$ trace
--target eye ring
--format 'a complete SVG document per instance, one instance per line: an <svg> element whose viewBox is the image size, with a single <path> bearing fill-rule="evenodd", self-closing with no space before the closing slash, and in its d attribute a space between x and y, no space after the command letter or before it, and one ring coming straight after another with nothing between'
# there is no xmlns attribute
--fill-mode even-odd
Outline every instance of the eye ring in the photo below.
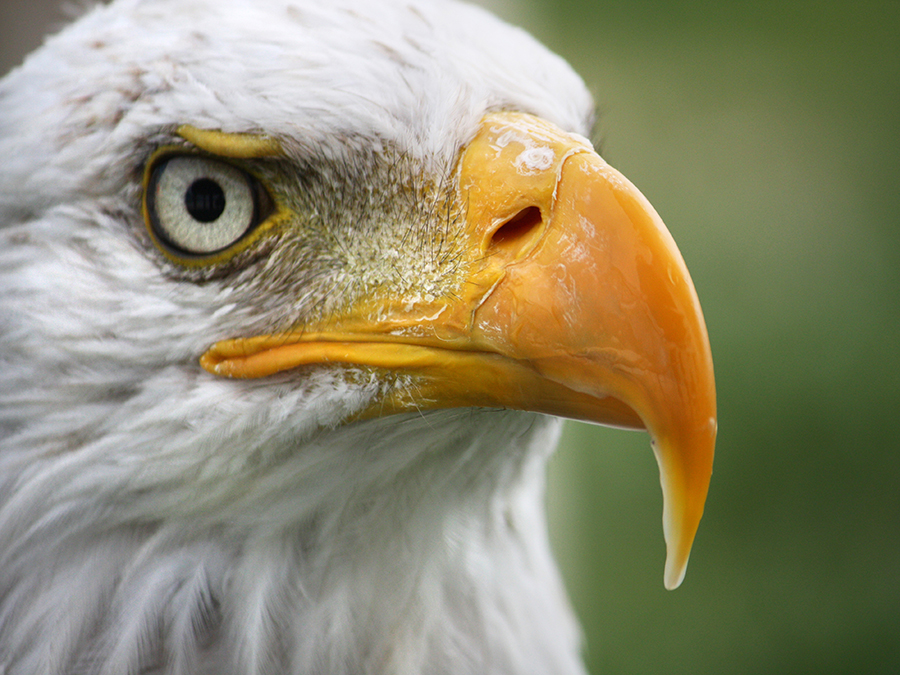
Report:
<svg viewBox="0 0 900 675"><path fill-rule="evenodd" d="M152 237L165 252L187 260L213 258L227 252L250 234L271 211L271 200L255 178L241 169L227 162L198 155L170 155L154 163L150 169L145 192L145 207L148 224Z"/></svg>

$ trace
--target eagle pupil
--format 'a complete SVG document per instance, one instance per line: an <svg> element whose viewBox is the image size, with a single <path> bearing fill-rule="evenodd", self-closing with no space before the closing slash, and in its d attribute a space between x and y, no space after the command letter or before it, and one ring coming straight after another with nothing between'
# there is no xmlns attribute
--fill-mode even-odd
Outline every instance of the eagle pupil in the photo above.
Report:
<svg viewBox="0 0 900 675"><path fill-rule="evenodd" d="M213 222L223 213L226 203L224 191L218 183L208 178L200 178L192 183L187 190L184 198L186 209L195 220L205 223Z"/></svg>

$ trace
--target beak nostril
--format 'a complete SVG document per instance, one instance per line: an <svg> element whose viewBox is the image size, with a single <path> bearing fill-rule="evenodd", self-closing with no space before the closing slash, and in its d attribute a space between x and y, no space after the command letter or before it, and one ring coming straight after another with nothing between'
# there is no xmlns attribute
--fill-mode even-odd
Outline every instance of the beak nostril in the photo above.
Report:
<svg viewBox="0 0 900 675"><path fill-rule="evenodd" d="M539 230L543 221L540 209L534 205L523 209L496 229L491 236L488 246L488 251L495 252L502 249L515 254L531 240L533 235Z"/></svg>

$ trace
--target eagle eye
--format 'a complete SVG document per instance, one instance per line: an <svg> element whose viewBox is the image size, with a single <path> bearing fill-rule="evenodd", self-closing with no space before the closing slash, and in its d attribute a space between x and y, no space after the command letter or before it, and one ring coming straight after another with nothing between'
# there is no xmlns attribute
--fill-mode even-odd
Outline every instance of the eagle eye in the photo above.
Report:
<svg viewBox="0 0 900 675"><path fill-rule="evenodd" d="M266 194L254 177L233 165L223 161L194 155L177 155L162 159L151 167L145 198L148 224L155 240L169 252L179 256L198 257L208 256L225 251L241 240L254 229L268 213Z"/></svg>

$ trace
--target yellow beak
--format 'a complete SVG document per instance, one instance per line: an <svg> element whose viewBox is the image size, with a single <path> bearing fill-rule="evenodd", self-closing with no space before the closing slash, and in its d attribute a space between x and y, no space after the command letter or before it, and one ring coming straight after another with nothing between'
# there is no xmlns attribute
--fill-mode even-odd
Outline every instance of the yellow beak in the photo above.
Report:
<svg viewBox="0 0 900 675"><path fill-rule="evenodd" d="M681 584L706 497L712 467L716 430L715 388L709 343L696 292L677 247L654 209L631 183L601 159L586 141L532 116L515 113L487 114L476 137L464 148L458 165L459 203L465 214L465 249L461 254L467 279L451 297L412 301L388 295L367 299L325 325L302 326L291 332L218 342L200 360L209 372L230 377L261 377L301 365L334 362L382 368L416 378L415 399L406 387L399 387L361 416L369 417L411 410L468 406L506 407L649 431L660 468L664 502L663 524L667 548L665 586L672 589Z"/></svg>

